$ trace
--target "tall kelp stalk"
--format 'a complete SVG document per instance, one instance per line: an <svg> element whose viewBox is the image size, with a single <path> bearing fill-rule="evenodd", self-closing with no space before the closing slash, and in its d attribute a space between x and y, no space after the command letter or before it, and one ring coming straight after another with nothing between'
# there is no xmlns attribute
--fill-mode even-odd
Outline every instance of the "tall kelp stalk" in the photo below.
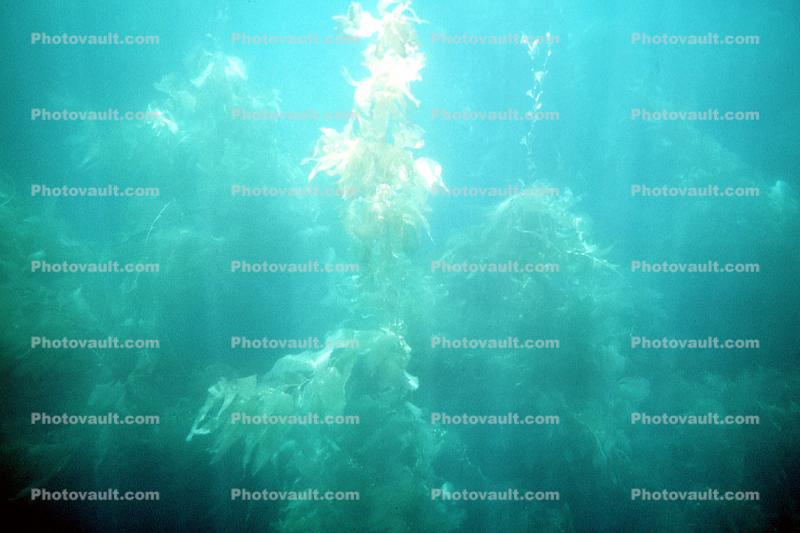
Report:
<svg viewBox="0 0 800 533"><path fill-rule="evenodd" d="M429 496L435 482L431 464L437 452L436 437L408 396L419 384L406 370L412 352L404 337L404 310L413 307L406 285L415 271L408 254L429 232L426 216L428 195L437 187L444 187L439 163L413 154L423 146L423 130L408 119L409 104L419 105L409 86L419 78L426 59L419 47L414 26L421 22L407 2L380 0L376 17L354 2L344 16L334 17L347 36L372 40L363 55L369 77L351 83L356 87L354 116L340 132L325 128L310 161L315 163L308 181L321 173L338 177L338 187L344 201L342 224L360 248L361 260L352 307L369 324L330 333L324 349L285 356L261 379L254 376L231 381L223 380L213 387L187 439L210 434L214 462L239 452L246 481L272 482L271 490L357 491L358 501L289 501L281 508L280 530L291 531L372 530L378 531L451 530L457 526L457 518ZM309 414L357 416L356 425L292 425L250 426L231 423L234 414L300 416Z"/></svg>
<svg viewBox="0 0 800 533"><path fill-rule="evenodd" d="M364 65L371 75L364 80L350 82L356 87L354 116L340 132L325 127L311 158L304 161L316 163L309 175L310 182L320 173L338 177L337 187L345 202L342 219L345 229L358 243L362 257L357 299L362 310L377 313L380 319L398 326L403 314L404 292L414 268L407 256L423 239L431 237L426 217L428 196L438 189L444 189L441 165L426 157L415 157L415 152L424 147L424 131L407 117L409 104L419 107L420 103L412 94L410 84L421 79L420 72L425 63L425 56L420 49L413 25L421 22L410 8L410 2L381 1L378 6L379 18L375 18L357 3L351 5L347 15L335 17L343 32L350 37L373 39L364 53Z"/></svg>

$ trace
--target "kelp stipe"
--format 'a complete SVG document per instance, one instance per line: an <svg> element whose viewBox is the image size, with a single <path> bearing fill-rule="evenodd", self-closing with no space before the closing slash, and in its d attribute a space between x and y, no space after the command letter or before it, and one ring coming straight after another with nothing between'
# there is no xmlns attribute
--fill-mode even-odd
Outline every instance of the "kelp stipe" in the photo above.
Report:
<svg viewBox="0 0 800 533"><path fill-rule="evenodd" d="M403 335L405 322L402 310L417 304L408 295L409 279L418 277L419 267L408 256L416 241L429 236L427 198L438 187L444 188L438 162L414 155L423 145L423 130L408 119L408 105L419 106L409 87L419 79L425 60L417 41L414 25L421 22L407 2L380 0L376 17L354 2L346 15L335 18L343 32L351 37L372 39L364 53L364 65L371 75L355 82L354 116L341 131L324 128L312 156L304 161L315 163L308 178L311 182L321 174L335 176L344 202L341 220L344 228L362 250L360 271L351 305L358 317L373 317L355 324L355 329L341 328L328 336L325 349L281 357L265 376L221 381L213 387L186 440L209 437L214 461L240 452L244 476L288 480L281 489L358 491L358 502L292 501L283 506L279 529L285 531L372 530L376 531L451 530L458 526L458 510L431 500L431 489L442 482L434 477L432 465L439 448L435 434L409 399L419 383L406 371L412 352ZM246 426L230 423L232 413L300 416L307 414L358 416L358 425L310 425Z"/></svg>
<svg viewBox="0 0 800 533"><path fill-rule="evenodd" d="M430 233L426 217L428 195L437 187L444 187L441 176L441 166L431 159L415 156L415 152L424 146L424 130L411 122L407 114L408 105L419 106L420 102L412 95L410 84L421 79L420 72L425 63L425 56L419 48L414 25L421 22L411 9L409 1L400 3L381 1L379 5L379 18L363 11L359 4L352 4L347 16L335 17L346 34L352 37L375 37L364 53L364 65L371 75L360 81L350 81L356 88L354 98L354 118L339 132L324 127L312 157L303 161L316 163L309 175L310 182L320 173L338 177L337 185L346 202L343 219L346 230L360 243L368 259L365 267L377 269L405 254L410 243Z"/></svg>
<svg viewBox="0 0 800 533"><path fill-rule="evenodd" d="M414 25L421 23L408 2L380 1L376 18L356 3L352 4L346 16L334 17L344 33L351 37L373 39L362 55L369 76L359 81L348 80L355 87L353 117L340 132L325 127L312 155L303 163L314 162L308 181L316 180L320 174L338 177L336 184L344 200L342 208L342 224L359 249L361 266L353 297L362 315L373 317L370 327L390 327L402 333L415 312L411 303L426 295L421 285L429 285L422 270L410 260L411 253L425 240L430 240L428 196L438 189L444 189L441 166L435 161L417 154L424 146L424 130L409 119L408 110L421 104L411 91L411 85L420 79L426 59L419 46Z"/></svg>

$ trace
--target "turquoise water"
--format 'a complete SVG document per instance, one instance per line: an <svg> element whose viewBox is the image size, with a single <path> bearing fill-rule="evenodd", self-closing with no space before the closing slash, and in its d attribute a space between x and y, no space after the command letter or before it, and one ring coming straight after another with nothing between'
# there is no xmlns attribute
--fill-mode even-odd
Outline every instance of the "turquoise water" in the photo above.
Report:
<svg viewBox="0 0 800 533"><path fill-rule="evenodd" d="M2 377L1 454L4 515L33 528L94 531L790 531L798 529L800 332L798 152L798 4L506 1L377 3L211 1L198 2L32 2L2 6L4 112L0 134Z"/></svg>

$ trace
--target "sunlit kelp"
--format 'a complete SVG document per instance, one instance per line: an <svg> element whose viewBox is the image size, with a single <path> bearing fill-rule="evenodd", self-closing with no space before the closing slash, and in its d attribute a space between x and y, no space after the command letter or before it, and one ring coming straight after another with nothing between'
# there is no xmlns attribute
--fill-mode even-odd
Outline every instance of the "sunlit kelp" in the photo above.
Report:
<svg viewBox="0 0 800 533"><path fill-rule="evenodd" d="M409 102L418 107L419 101L411 95L410 84L421 79L420 74L426 59L419 47L413 25L420 22L410 7L410 2L382 2L379 7L379 20L363 11L358 4L353 4L347 17L338 17L347 35L376 37L364 53L364 63L371 75L366 79L356 82L355 102L356 120L351 119L341 132L325 128L312 156L307 161L316 163L309 176L309 182L320 172L339 177L337 184L347 202L344 210L343 223L348 232L360 242L365 252L375 257L369 259L366 266L375 268L405 254L410 243L429 233L426 217L428 194L436 187L442 187L441 166L428 158L415 158L414 151L424 147L422 128L411 123L406 112Z"/></svg>
<svg viewBox="0 0 800 533"><path fill-rule="evenodd" d="M289 435L280 435L281 431L288 434L288 429L265 427L262 432L256 433L244 426L230 428L230 415L236 411L250 415L299 416L323 412L329 415L337 415L353 411L354 395L363 394L365 390L373 390L391 405L404 398L407 392L416 388L416 379L405 372L410 350L401 338L388 331L360 332L340 330L325 340L331 345L319 351L284 356L275 363L272 369L260 380L253 376L230 382L224 380L211 388L208 401L201 410L187 439L191 440L194 436L217 432L217 442L213 448L214 455L219 460L236 441L243 440L247 451L243 460L243 468L254 474L276 453ZM338 341L354 342L357 348L333 348ZM364 380L359 384L349 382L355 372L355 381Z"/></svg>
<svg viewBox="0 0 800 533"><path fill-rule="evenodd" d="M418 240L429 235L426 198L435 187L443 187L440 165L429 159L415 157L412 151L423 147L421 128L412 124L406 114L407 102L420 105L409 91L425 62L412 26L419 21L407 2L381 1L376 18L353 3L346 17L336 17L346 35L374 39L363 54L370 77L354 83L356 119L351 119L341 132L325 128L309 162L315 162L308 181L322 173L339 177L337 185L344 200L342 226L358 244L362 258L356 284L345 290L358 316L350 320L358 329L329 334L329 341L346 338L354 339L358 346L285 356L260 381L254 376L215 384L188 438L211 433L213 454L217 461L236 446L245 472L255 475L272 462L276 470L290 468L296 491L309 486L340 490L357 490L360 501L347 503L293 502L283 507L280 528L287 531L359 529L407 531L410 527L449 530L455 526L458 513L430 500L430 490L436 482L431 465L437 449L433 435L410 400L410 393L418 387L417 379L406 371L411 352L402 335L406 328L402 311L414 304L405 288L415 271L408 256ZM234 409L269 415L301 415L306 412L324 415L352 414L361 418L358 426L334 428L247 427L233 425L228 418ZM377 330L363 329L365 323L380 326Z"/></svg>

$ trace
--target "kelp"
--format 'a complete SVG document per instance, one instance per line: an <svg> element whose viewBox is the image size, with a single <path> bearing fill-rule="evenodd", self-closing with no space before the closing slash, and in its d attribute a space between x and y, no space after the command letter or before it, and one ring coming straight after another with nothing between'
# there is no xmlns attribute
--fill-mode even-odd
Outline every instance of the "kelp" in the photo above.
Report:
<svg viewBox="0 0 800 533"><path fill-rule="evenodd" d="M421 22L406 2L380 0L376 17L354 2L345 16L335 17L346 36L373 39L364 53L364 64L370 75L361 81L348 80L354 85L354 116L340 131L323 127L312 156L302 162L315 164L307 177L310 182L324 175L338 178L337 185L343 199L341 222L345 231L361 248L360 274L346 280L350 318L342 320L354 329L338 329L328 336L326 348L281 357L265 375L220 381L213 386L186 439L209 441L212 461L220 461L238 451L244 476L263 475L269 469L271 479L286 480L282 486L357 491L361 498L356 502L289 502L281 506L280 531L360 530L407 531L413 528L451 530L457 527L458 512L430 499L430 489L438 484L432 466L439 449L438 436L422 418L421 410L410 402L419 380L407 372L412 350L405 338L405 309L419 304L408 292L421 278L408 256L423 237L431 235L426 216L428 195L443 184L441 165L415 153L424 147L424 131L407 118L408 107L421 105L410 90L425 62L413 26ZM358 425L232 425L231 414L302 416L308 414L358 416ZM344 347L335 347L342 339L354 342Z"/></svg>
<svg viewBox="0 0 800 533"><path fill-rule="evenodd" d="M255 474L279 452L282 444L291 439L292 425L263 425L257 429L250 425L231 423L232 413L241 413L251 416L304 416L312 412L320 417L343 415L366 396L383 405L402 405L410 391L417 388L417 379L406 372L411 350L401 337L388 330L366 331L339 330L327 338L326 347L318 351L308 351L293 355L287 355L278 360L270 371L260 379L255 375L234 380L222 379L209 389L207 401L200 410L186 440L190 441L197 435L214 434L214 444L210 447L215 462L220 459L236 444L244 444L243 467L249 474ZM339 341L355 347L334 348Z"/></svg>
<svg viewBox="0 0 800 533"><path fill-rule="evenodd" d="M348 233L360 243L370 266L380 268L379 263L392 261L408 252L421 237L430 235L427 219L427 199L430 193L444 186L440 165L431 159L415 156L415 151L424 147L424 130L410 121L407 115L408 103L418 107L421 102L411 93L411 83L421 80L420 70L425 66L425 56L420 50L414 25L422 22L411 9L410 2L381 1L378 5L378 17L373 16L356 3L351 5L347 15L335 18L348 36L375 38L364 52L364 65L371 75L360 81L349 80L355 86L354 103L355 115L340 132L325 127L312 155L302 162L315 164L309 174L309 182L321 173L338 177L337 185L345 200L343 223Z"/></svg>

